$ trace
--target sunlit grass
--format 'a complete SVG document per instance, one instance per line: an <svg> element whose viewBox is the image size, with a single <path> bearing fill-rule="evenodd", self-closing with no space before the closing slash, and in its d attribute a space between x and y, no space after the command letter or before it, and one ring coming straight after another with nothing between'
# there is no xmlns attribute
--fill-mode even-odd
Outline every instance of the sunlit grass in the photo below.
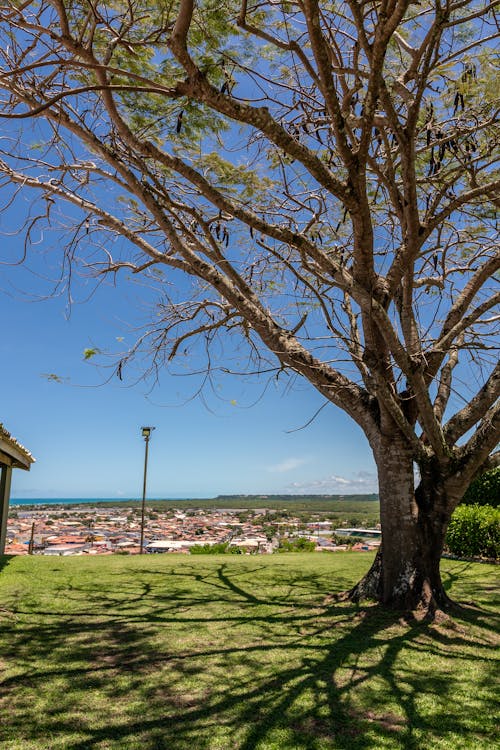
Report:
<svg viewBox="0 0 500 750"><path fill-rule="evenodd" d="M480 750L494 745L495 661L493 618L497 567L445 560L443 578L454 599L474 600L479 607L441 625L409 624L377 608L332 603L328 595L352 585L368 566L369 556L357 552L263 557L162 556L53 559L36 557L8 559L0 575L0 666L3 672L0 684L0 746L6 750L76 750L118 748L149 750L307 750L400 748L450 750Z"/></svg>

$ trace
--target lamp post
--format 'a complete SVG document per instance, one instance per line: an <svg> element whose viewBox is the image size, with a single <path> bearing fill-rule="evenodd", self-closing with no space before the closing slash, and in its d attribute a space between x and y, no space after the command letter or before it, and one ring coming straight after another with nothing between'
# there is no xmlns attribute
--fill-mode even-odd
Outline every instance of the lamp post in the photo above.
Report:
<svg viewBox="0 0 500 750"><path fill-rule="evenodd" d="M141 514L141 525L140 548L140 554L143 554L144 550L144 534L145 512L146 487L147 479L148 452L150 436L155 427L149 426L144 426L140 429L145 441L145 456L144 463L143 488Z"/></svg>

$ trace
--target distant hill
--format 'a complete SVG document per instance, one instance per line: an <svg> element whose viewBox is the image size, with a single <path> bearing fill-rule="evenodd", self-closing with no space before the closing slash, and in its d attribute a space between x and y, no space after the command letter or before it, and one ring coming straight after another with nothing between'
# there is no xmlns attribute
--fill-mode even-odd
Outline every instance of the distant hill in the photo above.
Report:
<svg viewBox="0 0 500 750"><path fill-rule="evenodd" d="M176 507L206 509L245 509L249 510L260 509L299 511L311 511L334 512L338 511L347 512L351 509L358 512L368 509L378 508L378 494L360 495L322 495L318 494L304 495L256 495L236 494L234 495L219 495L213 498L194 498L172 499L150 498L147 502L149 507L155 506L159 509ZM117 506L135 506L140 502L136 500L121 500L112 503ZM96 505L100 504L97 500Z"/></svg>
<svg viewBox="0 0 500 750"><path fill-rule="evenodd" d="M370 501L378 501L378 494L375 493L371 494L346 494L342 495L336 494L310 494L306 495L290 494L272 494L250 495L246 494L232 495L219 495L213 500L232 501L244 501L257 502L261 503L266 501L277 502L303 502L332 501L339 501L354 502L361 501L365 502Z"/></svg>
<svg viewBox="0 0 500 750"><path fill-rule="evenodd" d="M333 514L338 518L347 518L353 525L361 514L361 520L370 518L372 524L378 517L379 511L378 494L333 495L329 494L293 495L282 494L258 495L235 494L233 495L219 495L213 498L147 498L147 506L149 510L165 511L173 508L209 510L217 509L248 510L267 509L271 511L284 511L291 513L307 514L316 512ZM32 504L53 509L58 506L71 513L71 508L80 504L90 507L97 507L138 508L142 502L138 499L96 499L52 500L34 499L30 501L13 501L13 505L20 502L24 507Z"/></svg>
<svg viewBox="0 0 500 750"><path fill-rule="evenodd" d="M378 519L379 510L378 495L374 494L366 495L263 495L242 495L220 495L212 499L149 500L147 505L159 508L176 507L206 509L227 509L250 510L267 509L273 511L286 511L293 514L317 512L334 514L340 518L350 518L352 522L360 515Z"/></svg>

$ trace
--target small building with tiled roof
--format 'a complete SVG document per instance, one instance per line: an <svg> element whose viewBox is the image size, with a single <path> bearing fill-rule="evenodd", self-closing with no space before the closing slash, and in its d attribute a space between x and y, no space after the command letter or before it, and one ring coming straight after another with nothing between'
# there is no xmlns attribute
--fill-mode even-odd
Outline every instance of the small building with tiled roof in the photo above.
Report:
<svg viewBox="0 0 500 750"><path fill-rule="evenodd" d="M23 446L4 428L2 423L0 423L0 555L4 554L9 506L12 471L15 468L20 468L24 470L30 470L31 465L35 460L29 451Z"/></svg>

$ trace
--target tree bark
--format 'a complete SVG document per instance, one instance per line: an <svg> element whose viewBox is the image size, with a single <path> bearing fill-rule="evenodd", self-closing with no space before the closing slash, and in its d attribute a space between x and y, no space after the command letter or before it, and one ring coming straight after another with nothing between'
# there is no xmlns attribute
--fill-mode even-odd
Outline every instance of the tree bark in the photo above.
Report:
<svg viewBox="0 0 500 750"><path fill-rule="evenodd" d="M356 601L366 598L375 599L387 606L407 611L418 611L432 618L437 610L448 609L452 603L444 590L440 573L440 563L446 531L451 513L449 509L450 505L439 473L426 473L415 490L414 466L411 453L401 436L383 437L375 454L379 476L379 488L382 534L382 543L372 566L366 575L349 593L349 597Z"/></svg>

